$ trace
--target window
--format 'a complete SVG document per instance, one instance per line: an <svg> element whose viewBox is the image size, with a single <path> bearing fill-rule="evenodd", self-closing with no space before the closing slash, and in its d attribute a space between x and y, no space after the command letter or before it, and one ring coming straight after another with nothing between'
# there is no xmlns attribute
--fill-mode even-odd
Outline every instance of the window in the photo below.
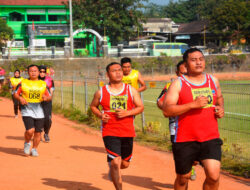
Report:
<svg viewBox="0 0 250 190"><path fill-rule="evenodd" d="M28 15L28 21L45 21L46 19L45 20L45 15Z"/></svg>
<svg viewBox="0 0 250 190"><path fill-rule="evenodd" d="M57 47L64 47L64 39L48 39L46 40L47 46L48 47L54 46Z"/></svg>
<svg viewBox="0 0 250 190"><path fill-rule="evenodd" d="M49 15L49 21L58 21L58 19L57 15Z"/></svg>
<svg viewBox="0 0 250 190"><path fill-rule="evenodd" d="M74 39L74 47L77 48L81 49L86 48L86 44L90 42L88 42L88 39L84 38L76 38L78 39Z"/></svg>
<svg viewBox="0 0 250 190"><path fill-rule="evenodd" d="M24 16L21 14L17 12L14 12L9 14L10 16L10 21L24 21Z"/></svg>

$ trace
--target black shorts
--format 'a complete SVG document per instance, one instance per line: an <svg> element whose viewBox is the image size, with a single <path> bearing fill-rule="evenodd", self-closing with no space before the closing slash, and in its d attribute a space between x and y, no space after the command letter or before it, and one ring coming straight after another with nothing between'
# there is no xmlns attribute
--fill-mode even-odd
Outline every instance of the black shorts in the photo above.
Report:
<svg viewBox="0 0 250 190"><path fill-rule="evenodd" d="M173 143L173 152L175 163L176 173L179 174L186 174L190 172L194 161L200 161L207 159L214 159L220 161L221 161L221 145L223 144L222 139L218 138L216 139L215 139L203 142L195 142L197 141L189 142L181 142Z"/></svg>
<svg viewBox="0 0 250 190"><path fill-rule="evenodd" d="M108 155L107 157L107 161L110 162L115 158L121 156L122 159L129 162L131 160L133 148L133 137L120 137L110 136L107 136L103 137L104 144Z"/></svg>
<svg viewBox="0 0 250 190"><path fill-rule="evenodd" d="M35 119L31 117L24 116L22 117L26 130L28 130L34 128L35 128L35 132L42 132L44 127L44 118L40 119Z"/></svg>

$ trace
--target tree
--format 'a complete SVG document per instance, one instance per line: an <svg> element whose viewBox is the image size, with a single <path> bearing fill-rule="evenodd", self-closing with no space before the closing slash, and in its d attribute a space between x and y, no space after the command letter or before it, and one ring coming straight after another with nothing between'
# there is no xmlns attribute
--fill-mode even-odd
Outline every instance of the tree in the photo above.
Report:
<svg viewBox="0 0 250 190"><path fill-rule="evenodd" d="M144 6L141 2L145 0L108 0L110 1L104 0L73 0L72 5L73 11L73 15L74 29L79 28L79 25L84 28L90 28L95 30L102 35L106 35L110 37L112 43L116 43L121 42L125 40L129 40L131 37L135 36L137 32L136 33L138 27L142 29L141 21L143 21L142 9Z"/></svg>
<svg viewBox="0 0 250 190"><path fill-rule="evenodd" d="M4 47L5 45L6 47L7 41L12 39L13 35L14 31L13 33L12 27L11 29L6 23L6 21L0 18L0 48Z"/></svg>
<svg viewBox="0 0 250 190"><path fill-rule="evenodd" d="M148 4L145 8L143 13L146 18L161 18L166 16L166 13L165 15L163 10L162 10L164 6L158 5L153 3L149 3L151 4Z"/></svg>
<svg viewBox="0 0 250 190"><path fill-rule="evenodd" d="M163 10L165 13L166 17L171 18L174 22L179 23L184 23L191 22L197 20L199 20L198 8L204 0L180 0L176 2L172 1L170 1L168 5L163 8Z"/></svg>
<svg viewBox="0 0 250 190"><path fill-rule="evenodd" d="M236 33L239 38L242 37L241 34L247 35L245 37L250 34L249 33L249 19L250 15L249 8L249 3L248 1L236 0L224 0L219 3L213 11L211 15L209 17L210 24L210 28L209 30L221 36L228 37Z"/></svg>

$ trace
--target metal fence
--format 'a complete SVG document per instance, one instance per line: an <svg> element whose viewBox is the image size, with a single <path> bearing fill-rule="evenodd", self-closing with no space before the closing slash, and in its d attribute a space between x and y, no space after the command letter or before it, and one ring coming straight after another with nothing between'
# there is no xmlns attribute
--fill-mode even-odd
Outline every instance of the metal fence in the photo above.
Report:
<svg viewBox="0 0 250 190"><path fill-rule="evenodd" d="M219 128L221 137L224 141L223 150L224 154L231 156L236 159L241 158L239 159L250 161L250 83L246 81L242 83L236 81L234 82L221 82L221 86L225 104L225 117L219 120ZM53 99L53 104L57 104L63 108L68 108L72 105L83 113L86 113L94 94L102 84L108 83L105 77L100 78L94 77L85 77L79 71L71 72L60 71L62 72L57 72L54 78L56 88ZM164 136L169 141L169 136L168 119L164 118L163 113L156 107L156 100L167 81L157 82L146 81L148 89L141 94L145 108L143 114L136 116L135 122L137 130L141 130L148 134L151 134L160 138Z"/></svg>

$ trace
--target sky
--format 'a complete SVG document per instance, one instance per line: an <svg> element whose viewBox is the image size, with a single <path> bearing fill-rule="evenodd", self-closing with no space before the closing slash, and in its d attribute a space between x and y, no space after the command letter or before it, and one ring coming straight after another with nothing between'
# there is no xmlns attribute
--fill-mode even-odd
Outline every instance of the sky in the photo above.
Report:
<svg viewBox="0 0 250 190"><path fill-rule="evenodd" d="M160 5L167 5L169 2L169 0L150 0L147 2L152 3L154 3Z"/></svg>

